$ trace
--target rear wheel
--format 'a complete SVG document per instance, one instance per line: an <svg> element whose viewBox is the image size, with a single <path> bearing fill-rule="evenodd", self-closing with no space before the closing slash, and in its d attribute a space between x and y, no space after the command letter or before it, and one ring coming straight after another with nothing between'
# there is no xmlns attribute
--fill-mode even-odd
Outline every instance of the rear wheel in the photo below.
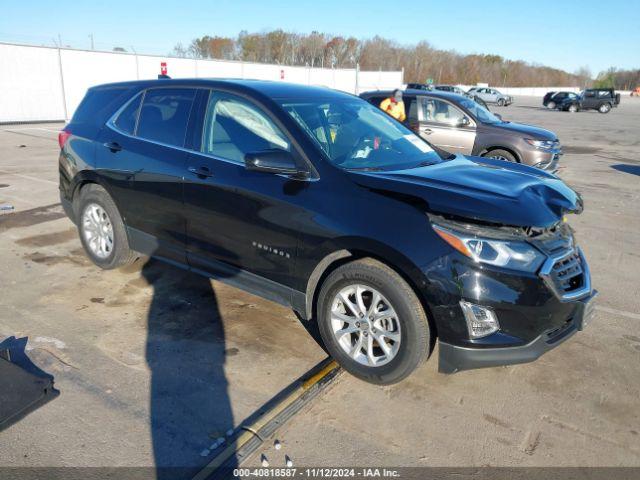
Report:
<svg viewBox="0 0 640 480"><path fill-rule="evenodd" d="M547 106L550 109L555 109L556 105L555 102L552 101L548 103Z"/></svg>
<svg viewBox="0 0 640 480"><path fill-rule="evenodd" d="M334 359L346 370L360 379L377 384L391 384L399 382L413 372L428 356L430 345L430 329L424 309L412 288L395 271L379 261L367 258L345 264L331 273L323 283L318 299L317 316L321 335L327 349Z"/></svg>
<svg viewBox="0 0 640 480"><path fill-rule="evenodd" d="M611 109L611 105L607 103L605 103L601 105L600 106L598 109L599 112L604 114L608 113Z"/></svg>
<svg viewBox="0 0 640 480"><path fill-rule="evenodd" d="M500 149L496 149L488 152L483 155L484 157L491 158L511 162L517 162L517 158L510 152L506 150Z"/></svg>
<svg viewBox="0 0 640 480"><path fill-rule="evenodd" d="M78 228L82 244L89 258L98 266L104 269L111 269L126 265L134 262L138 256L129 246L124 224L115 204L104 188L96 184L90 184L81 189L77 208Z"/></svg>

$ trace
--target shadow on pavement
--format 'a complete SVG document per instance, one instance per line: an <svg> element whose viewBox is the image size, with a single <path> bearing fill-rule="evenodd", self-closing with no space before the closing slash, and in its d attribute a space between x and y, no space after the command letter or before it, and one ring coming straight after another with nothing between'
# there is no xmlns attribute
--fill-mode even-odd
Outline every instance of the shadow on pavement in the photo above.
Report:
<svg viewBox="0 0 640 480"><path fill-rule="evenodd" d="M638 165L620 164L615 164L617 165L612 165L611 168L621 172L630 174L640 176L640 166Z"/></svg>
<svg viewBox="0 0 640 480"><path fill-rule="evenodd" d="M146 360L151 374L150 397L150 424L157 479L192 478L217 452L201 456L201 452L234 427L233 416L224 369L226 353L224 328L221 320L217 299L210 280L151 259L143 266L141 274L154 290L147 317L148 335L146 346Z"/></svg>

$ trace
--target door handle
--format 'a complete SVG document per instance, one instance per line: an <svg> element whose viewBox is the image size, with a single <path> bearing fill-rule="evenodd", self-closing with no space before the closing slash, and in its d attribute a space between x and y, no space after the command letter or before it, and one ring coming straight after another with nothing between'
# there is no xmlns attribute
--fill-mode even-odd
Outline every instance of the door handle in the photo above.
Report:
<svg viewBox="0 0 640 480"><path fill-rule="evenodd" d="M421 132L427 135L431 135L429 134L433 133L433 130L428 128L425 128L421 130Z"/></svg>
<svg viewBox="0 0 640 480"><path fill-rule="evenodd" d="M122 146L116 142L106 142L108 143L104 143L104 146L110 150L111 152L115 153L122 150Z"/></svg>
<svg viewBox="0 0 640 480"><path fill-rule="evenodd" d="M188 171L200 177L204 178L209 177L213 177L213 173L208 167L204 166L196 167L190 166L189 168L188 166Z"/></svg>

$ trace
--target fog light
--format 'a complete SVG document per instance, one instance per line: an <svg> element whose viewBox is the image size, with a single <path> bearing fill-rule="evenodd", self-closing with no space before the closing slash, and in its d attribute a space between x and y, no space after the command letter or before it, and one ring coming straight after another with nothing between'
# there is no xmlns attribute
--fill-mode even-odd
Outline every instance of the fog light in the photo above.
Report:
<svg viewBox="0 0 640 480"><path fill-rule="evenodd" d="M464 301L459 301L460 305L464 314L470 338L473 339L481 338L489 335L499 330L500 327L495 313L492 309Z"/></svg>

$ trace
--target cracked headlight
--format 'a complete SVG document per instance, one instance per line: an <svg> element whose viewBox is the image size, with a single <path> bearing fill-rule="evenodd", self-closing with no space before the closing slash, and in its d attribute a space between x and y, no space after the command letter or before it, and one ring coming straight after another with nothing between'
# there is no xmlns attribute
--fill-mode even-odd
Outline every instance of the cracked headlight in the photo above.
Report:
<svg viewBox="0 0 640 480"><path fill-rule="evenodd" d="M552 150L554 147L554 141L544 140L538 140L525 138L524 140L529 144L541 150Z"/></svg>
<svg viewBox="0 0 640 480"><path fill-rule="evenodd" d="M483 238L433 225L434 229L439 236L456 250L477 262L510 269L528 272L534 272L538 270L546 258L543 254L534 247L526 242Z"/></svg>

